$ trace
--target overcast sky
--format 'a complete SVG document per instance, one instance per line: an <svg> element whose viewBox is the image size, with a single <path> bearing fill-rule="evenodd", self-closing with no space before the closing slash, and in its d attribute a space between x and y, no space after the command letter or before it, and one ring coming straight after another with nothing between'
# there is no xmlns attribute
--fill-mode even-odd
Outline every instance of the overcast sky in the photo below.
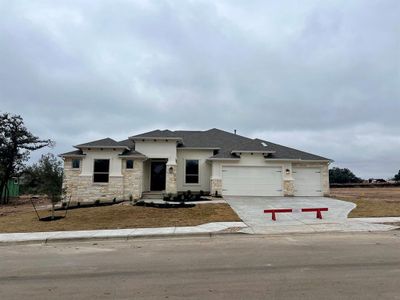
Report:
<svg viewBox="0 0 400 300"><path fill-rule="evenodd" d="M38 136L55 140L57 145L51 152L58 153L71 150L73 145L108 136L118 140L144 131L156 129L207 129L215 127L230 131L237 129L239 134L261 138L332 158L337 166L351 168L358 176L367 177L392 177L400 168L400 0L248 1L128 1L112 0L80 1L0 0L0 111L20 114L30 129ZM32 154L33 161L41 153Z"/></svg>

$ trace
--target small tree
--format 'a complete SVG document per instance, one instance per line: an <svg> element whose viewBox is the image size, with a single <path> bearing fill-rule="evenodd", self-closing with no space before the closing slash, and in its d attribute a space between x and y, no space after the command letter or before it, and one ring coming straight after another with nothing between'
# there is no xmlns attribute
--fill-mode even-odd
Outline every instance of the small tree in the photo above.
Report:
<svg viewBox="0 0 400 300"><path fill-rule="evenodd" d="M40 194L45 194L51 200L52 206L52 219L54 219L54 214L55 204L61 200L62 192L63 172L62 161L50 153L41 157L37 164L27 167L24 172L23 188L25 192Z"/></svg>
<svg viewBox="0 0 400 300"><path fill-rule="evenodd" d="M21 170L25 161L28 160L30 151L33 151L48 146L52 146L53 142L50 140L42 140L32 134L25 126L23 120L20 116L7 113L3 113L0 117L0 204L7 204L9 199L7 188L7 184L10 178L17 175Z"/></svg>
<svg viewBox="0 0 400 300"><path fill-rule="evenodd" d="M340 184L351 183L358 183L362 182L362 179L361 179L348 169L346 168L341 168L335 167L329 170L329 175L330 183L336 183Z"/></svg>
<svg viewBox="0 0 400 300"><path fill-rule="evenodd" d="M400 169L396 175L395 175L393 179L396 181L400 181Z"/></svg>

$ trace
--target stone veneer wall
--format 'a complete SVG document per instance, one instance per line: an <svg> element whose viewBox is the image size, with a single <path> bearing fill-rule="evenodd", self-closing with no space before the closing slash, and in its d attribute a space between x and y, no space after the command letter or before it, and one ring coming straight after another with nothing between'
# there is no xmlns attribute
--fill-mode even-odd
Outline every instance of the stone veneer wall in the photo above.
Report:
<svg viewBox="0 0 400 300"><path fill-rule="evenodd" d="M177 166L175 165L168 165L167 163L166 168L166 187L165 192L168 194L176 194L177 192ZM170 172L170 170L172 167L172 172Z"/></svg>
<svg viewBox="0 0 400 300"><path fill-rule="evenodd" d="M115 198L118 200L129 200L129 196L132 195L133 199L137 199L141 198L142 177L143 167L143 161L139 160L134 160L134 168L130 170L123 169L121 176L109 176L109 183L93 183L92 176L80 176L81 169L71 169L71 159L66 158L64 162L64 171L63 188L65 188L65 194L68 200L72 195L71 199L72 201L87 202L92 202L96 200L111 200Z"/></svg>
<svg viewBox="0 0 400 300"><path fill-rule="evenodd" d="M133 169L127 169L124 167L122 171L123 177L123 196L125 200L129 200L130 196L134 199L140 199L142 195L143 170L143 160L134 160L134 164ZM123 162L123 163L125 167L125 162Z"/></svg>
<svg viewBox="0 0 400 300"><path fill-rule="evenodd" d="M295 167L308 167L313 168L311 167L317 168L321 168L322 186L322 188L324 196L329 196L330 192L329 173L329 164L327 163L322 163L324 164L318 163L293 163L292 166Z"/></svg>
<svg viewBox="0 0 400 300"><path fill-rule="evenodd" d="M218 192L219 195L222 195L222 179L220 179L214 178L216 179L211 179L210 186L211 184L211 189L210 191L211 195L215 195L215 192Z"/></svg>

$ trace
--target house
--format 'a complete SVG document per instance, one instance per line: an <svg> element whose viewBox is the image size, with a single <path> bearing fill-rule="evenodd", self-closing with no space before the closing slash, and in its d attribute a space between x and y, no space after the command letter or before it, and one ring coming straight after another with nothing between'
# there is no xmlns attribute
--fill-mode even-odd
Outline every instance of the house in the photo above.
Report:
<svg viewBox="0 0 400 300"><path fill-rule="evenodd" d="M74 201L91 201L99 199L140 199L146 192L173 193L190 190L194 192L202 191L222 195L249 196L321 196L329 194L329 177L328 166L331 161L326 158L258 139L249 138L214 128L206 131L182 131L156 130L136 135L122 141L117 141L107 138L74 146L77 150L59 155L64 159L64 188Z"/></svg>

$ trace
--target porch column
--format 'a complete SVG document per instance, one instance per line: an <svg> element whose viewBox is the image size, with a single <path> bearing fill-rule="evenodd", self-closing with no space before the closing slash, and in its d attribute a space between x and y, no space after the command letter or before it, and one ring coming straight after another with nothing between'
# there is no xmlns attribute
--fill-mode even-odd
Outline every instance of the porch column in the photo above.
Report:
<svg viewBox="0 0 400 300"><path fill-rule="evenodd" d="M176 162L172 162L169 160L166 165L166 190L165 190L167 194L177 194L177 182L176 177L177 177L176 173L177 171L177 167Z"/></svg>

